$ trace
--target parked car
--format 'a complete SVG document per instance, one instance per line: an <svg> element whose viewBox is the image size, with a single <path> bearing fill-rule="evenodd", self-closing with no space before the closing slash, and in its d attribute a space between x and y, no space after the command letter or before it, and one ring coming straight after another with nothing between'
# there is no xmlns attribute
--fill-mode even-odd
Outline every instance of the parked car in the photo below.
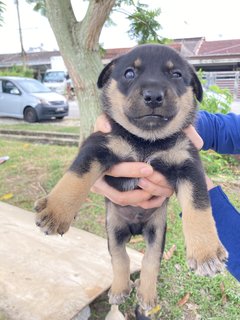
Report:
<svg viewBox="0 0 240 320"><path fill-rule="evenodd" d="M0 76L0 116L19 118L23 119L28 122L34 122L53 118L62 119L66 116L68 116L69 108L67 100L64 96L52 91L37 80L29 78L4 76Z"/></svg>

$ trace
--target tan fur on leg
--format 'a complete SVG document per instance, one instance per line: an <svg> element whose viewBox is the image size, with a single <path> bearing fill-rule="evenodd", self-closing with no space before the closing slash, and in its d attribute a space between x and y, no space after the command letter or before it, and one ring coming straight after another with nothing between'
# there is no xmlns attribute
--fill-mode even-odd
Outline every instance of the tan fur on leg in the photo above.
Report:
<svg viewBox="0 0 240 320"><path fill-rule="evenodd" d="M179 199L183 212L183 229L187 251L187 255L188 263L191 269L195 270L198 275L207 275L211 276L218 272L222 271L224 267L224 262L227 258L227 254L218 237L215 224L210 207L203 210L197 209L194 207L193 200L193 189L190 182L184 181L179 186L178 199Z"/></svg>
<svg viewBox="0 0 240 320"><path fill-rule="evenodd" d="M126 246L127 238L122 244L118 244L115 237L114 228L116 227L121 228L126 228L126 222L117 216L117 214L115 211L115 206L110 202L107 207L108 210L107 215L107 229L108 233L109 249L111 256L112 260L113 276L113 280L111 288L109 292L109 304L121 304L130 293L132 288L132 284L130 280L130 260L128 255L126 251Z"/></svg>
<svg viewBox="0 0 240 320"><path fill-rule="evenodd" d="M69 228L81 205L85 200L89 192L91 187L100 175L101 173L99 163L93 163L89 172L81 176L78 175L71 171L68 171L57 184L47 197L43 198L36 202L35 207L37 212L36 222L39 227L41 227L42 231L48 234L53 234L57 233L62 234L66 232Z"/></svg>
<svg viewBox="0 0 240 320"><path fill-rule="evenodd" d="M166 220L166 205L163 204L163 206L155 212L153 218L152 216L151 222L156 228L156 238L154 242L147 245L147 248L143 258L141 272L139 281L136 281L137 290L137 294L139 303L143 310L147 311L151 309L156 306L157 302L157 277L159 272L161 256L162 255L161 251L164 244Z"/></svg>

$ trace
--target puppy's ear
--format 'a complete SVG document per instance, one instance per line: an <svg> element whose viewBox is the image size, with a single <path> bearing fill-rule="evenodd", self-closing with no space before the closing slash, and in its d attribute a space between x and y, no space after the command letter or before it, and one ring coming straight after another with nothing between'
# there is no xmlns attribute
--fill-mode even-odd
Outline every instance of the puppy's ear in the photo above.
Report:
<svg viewBox="0 0 240 320"><path fill-rule="evenodd" d="M196 99L200 102L202 101L203 97L203 91L201 83L196 73L193 69L192 67L192 77L191 84L193 88L194 94L195 92Z"/></svg>
<svg viewBox="0 0 240 320"><path fill-rule="evenodd" d="M99 89L103 88L103 87L108 81L111 76L113 70L116 63L118 59L118 58L113 60L108 64L107 64L101 72L98 78L97 85Z"/></svg>

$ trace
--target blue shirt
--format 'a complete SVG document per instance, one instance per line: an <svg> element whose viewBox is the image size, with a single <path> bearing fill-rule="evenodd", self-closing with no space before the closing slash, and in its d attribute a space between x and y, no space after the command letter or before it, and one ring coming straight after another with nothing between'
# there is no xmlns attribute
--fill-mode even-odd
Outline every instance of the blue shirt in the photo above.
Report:
<svg viewBox="0 0 240 320"><path fill-rule="evenodd" d="M205 111L199 111L196 124L196 128L199 134L202 138L204 142L203 149L204 150L212 149L219 153L224 154L240 154L240 115L230 113L226 115L220 114L212 114Z"/></svg>

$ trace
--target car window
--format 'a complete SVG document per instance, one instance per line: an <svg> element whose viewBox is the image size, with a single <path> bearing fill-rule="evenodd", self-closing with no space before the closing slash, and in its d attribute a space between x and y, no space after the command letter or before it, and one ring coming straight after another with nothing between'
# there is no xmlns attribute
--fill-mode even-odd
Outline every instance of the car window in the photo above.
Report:
<svg viewBox="0 0 240 320"><path fill-rule="evenodd" d="M51 92L51 90L38 81L33 79L26 79L19 81L19 85L27 92L30 93L32 93Z"/></svg>
<svg viewBox="0 0 240 320"><path fill-rule="evenodd" d="M18 89L11 81L7 80L3 80L2 83L2 91L3 93L12 94L15 92L14 94L16 94L16 92L20 92L19 91Z"/></svg>
<svg viewBox="0 0 240 320"><path fill-rule="evenodd" d="M65 72L61 71L49 71L51 72L46 72L44 78L44 82L64 82L62 81L66 80L66 76Z"/></svg>

